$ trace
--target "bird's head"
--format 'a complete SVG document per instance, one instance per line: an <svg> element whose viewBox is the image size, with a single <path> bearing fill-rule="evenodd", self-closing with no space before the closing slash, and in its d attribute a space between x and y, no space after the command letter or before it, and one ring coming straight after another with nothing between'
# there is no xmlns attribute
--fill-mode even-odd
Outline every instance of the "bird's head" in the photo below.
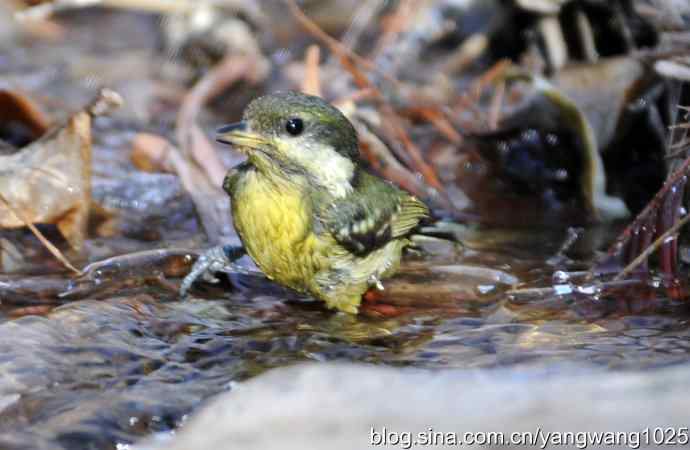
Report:
<svg viewBox="0 0 690 450"><path fill-rule="evenodd" d="M238 150L247 154L249 161L267 176L289 180L302 179L329 190L335 196L345 196L352 188L350 183L355 173L359 154L356 132L349 120L337 109L320 98L294 92L270 94L256 99L247 106L241 122L223 127L218 130L217 141L233 145Z"/></svg>

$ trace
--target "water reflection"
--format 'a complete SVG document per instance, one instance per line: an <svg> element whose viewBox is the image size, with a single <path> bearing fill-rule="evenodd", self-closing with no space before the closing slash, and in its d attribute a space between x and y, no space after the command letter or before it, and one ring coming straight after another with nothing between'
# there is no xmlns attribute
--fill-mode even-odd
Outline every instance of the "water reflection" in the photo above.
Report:
<svg viewBox="0 0 690 450"><path fill-rule="evenodd" d="M489 368L503 366L552 367L562 363L593 363L614 369L631 370L687 362L690 351L690 332L687 307L660 298L642 310L620 308L621 299L589 298L581 294L525 300L507 296L506 276L527 285L553 279L553 271L580 269L594 252L581 248L569 252L567 262L556 268L548 262L558 250L564 232L553 232L552 238L524 242L533 232L503 234L493 231L468 240L469 248L459 254L409 260L400 276L386 285L387 298L401 313L389 316L334 314L315 303L257 279L243 279L244 288L231 291L207 290L207 297L178 302L173 294L152 287L143 288L136 294L104 300L84 300L60 306L44 316L25 316L0 323L0 443L3 448L114 448L124 445L152 432L173 429L204 399L271 368L307 361L344 361L426 368Z"/></svg>

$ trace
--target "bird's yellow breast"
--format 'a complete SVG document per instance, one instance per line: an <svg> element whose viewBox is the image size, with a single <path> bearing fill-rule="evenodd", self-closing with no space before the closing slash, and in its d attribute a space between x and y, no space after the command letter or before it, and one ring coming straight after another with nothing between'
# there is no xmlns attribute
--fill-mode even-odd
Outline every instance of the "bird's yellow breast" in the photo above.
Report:
<svg viewBox="0 0 690 450"><path fill-rule="evenodd" d="M308 291L315 272L318 272L323 261L322 252L323 245L313 232L311 203L299 186L288 183L277 184L255 170L244 174L232 195L232 208L234 224L247 251L258 266L268 277L299 291Z"/></svg>

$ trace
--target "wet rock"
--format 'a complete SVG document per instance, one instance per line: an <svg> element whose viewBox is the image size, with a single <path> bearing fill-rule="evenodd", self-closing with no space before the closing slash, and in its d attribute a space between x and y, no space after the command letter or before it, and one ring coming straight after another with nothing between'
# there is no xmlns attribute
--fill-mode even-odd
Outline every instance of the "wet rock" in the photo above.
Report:
<svg viewBox="0 0 690 450"><path fill-rule="evenodd" d="M148 240L158 240L163 235L170 237L172 233L178 234L185 229L192 231L196 230L196 223L194 206L190 196L186 193L178 177L170 174L153 174L137 171L121 178L102 178L98 177L93 180L93 198L104 208L117 216L117 220L109 225L103 234L122 234L126 236Z"/></svg>
<svg viewBox="0 0 690 450"><path fill-rule="evenodd" d="M172 439L157 445L154 440L137 446L138 450L253 449L338 449L369 448L372 444L372 432L390 431L418 433L428 430L454 433L504 430L508 440L511 432L534 432L539 426L544 432L563 431L600 431L639 432L648 427L684 427L686 381L690 372L688 368L667 369L649 373L585 373L575 367L561 368L560 375L551 376L542 371L517 372L502 370L480 372L464 371L429 372L348 365L306 365L284 369L277 369L214 399Z"/></svg>

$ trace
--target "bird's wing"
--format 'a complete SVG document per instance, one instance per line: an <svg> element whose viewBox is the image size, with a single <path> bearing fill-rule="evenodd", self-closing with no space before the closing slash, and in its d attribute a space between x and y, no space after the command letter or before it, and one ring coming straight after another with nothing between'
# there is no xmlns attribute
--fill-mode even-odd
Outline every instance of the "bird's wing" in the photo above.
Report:
<svg viewBox="0 0 690 450"><path fill-rule="evenodd" d="M331 202L330 206L323 215L323 222L329 232L338 243L350 252L359 255L363 255L383 246L392 239L404 236L417 226L421 219L428 216L429 212L425 204L409 194L386 182L369 174L364 174L365 179L360 182L353 193L344 198Z"/></svg>

